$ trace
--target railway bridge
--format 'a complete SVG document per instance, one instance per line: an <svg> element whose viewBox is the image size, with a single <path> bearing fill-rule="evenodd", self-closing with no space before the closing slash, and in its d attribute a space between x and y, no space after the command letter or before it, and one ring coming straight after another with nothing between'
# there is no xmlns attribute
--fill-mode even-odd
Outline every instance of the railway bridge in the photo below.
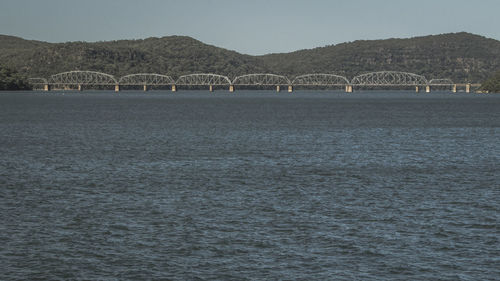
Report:
<svg viewBox="0 0 500 281"><path fill-rule="evenodd" d="M61 72L46 78L30 78L29 81L35 88L47 91L61 89L76 89L81 91L85 88L108 88L113 87L117 93L124 87L134 86L139 87L146 91L152 87L168 87L175 92L180 87L207 87L211 93L217 87L227 87L231 93L237 88L274 87L278 93L283 89L292 92L295 87L309 88L319 87L323 88L334 87L343 87L347 93L351 93L356 88L374 89L383 87L404 88L414 87L417 93L423 89L428 93L434 88L445 88L455 92L459 88L464 88L465 92L470 93L473 88L479 88L481 84L456 83L449 79L437 79L427 80L424 76L406 72L394 71L382 71L365 73L354 77L350 80L346 77L334 74L320 73L304 74L291 79L282 75L267 73L246 74L231 79L227 76L210 73L198 73L183 75L174 80L171 76L153 73L143 73L131 74L118 78L106 73L91 71L78 71Z"/></svg>

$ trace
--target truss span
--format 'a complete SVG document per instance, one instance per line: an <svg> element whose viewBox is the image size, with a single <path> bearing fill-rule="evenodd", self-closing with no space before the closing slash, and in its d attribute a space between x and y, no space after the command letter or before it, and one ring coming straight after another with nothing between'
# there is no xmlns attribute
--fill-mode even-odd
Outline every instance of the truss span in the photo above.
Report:
<svg viewBox="0 0 500 281"><path fill-rule="evenodd" d="M249 75L244 75L236 77L233 81L233 85L254 86L261 86L259 85L268 86L291 85L290 81L287 77L279 75L271 74L247 74Z"/></svg>
<svg viewBox="0 0 500 281"><path fill-rule="evenodd" d="M382 71L378 72L367 73L357 76L352 79L351 84L355 85L366 86L410 86L427 85L428 83L425 77L420 75L405 72L389 71Z"/></svg>
<svg viewBox="0 0 500 281"><path fill-rule="evenodd" d="M207 86L214 85L212 86L221 85L231 85L231 81L228 77L216 74L206 73L201 73L199 74L192 74L180 76L175 83L176 85L191 86Z"/></svg>
<svg viewBox="0 0 500 281"><path fill-rule="evenodd" d="M89 71L72 71L60 73L53 75L49 78L49 84L64 85L117 85L118 81L111 75L99 72Z"/></svg>
<svg viewBox="0 0 500 281"><path fill-rule="evenodd" d="M429 81L429 85L434 86L451 86L455 84L451 79L432 79Z"/></svg>
<svg viewBox="0 0 500 281"><path fill-rule="evenodd" d="M124 86L131 85L129 86L142 85L153 86L157 85L159 86L168 85L172 85L176 82L169 76L159 74L149 73L139 73L137 74L132 74L124 76L119 79L119 84Z"/></svg>
<svg viewBox="0 0 500 281"><path fill-rule="evenodd" d="M349 85L350 83L347 78L342 76L331 74L321 74L310 74L302 75L297 77L292 81L292 85L297 86L340 86Z"/></svg>

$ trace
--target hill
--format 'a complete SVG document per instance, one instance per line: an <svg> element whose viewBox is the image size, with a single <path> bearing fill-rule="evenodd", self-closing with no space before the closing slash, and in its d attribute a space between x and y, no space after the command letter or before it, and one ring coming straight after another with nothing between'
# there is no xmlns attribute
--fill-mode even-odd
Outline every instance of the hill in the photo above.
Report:
<svg viewBox="0 0 500 281"><path fill-rule="evenodd" d="M423 75L429 78L450 78L457 82L481 82L500 68L500 41L468 33L453 33L404 39L366 40L345 43L289 53L254 56L247 55L205 44L192 38L183 36L173 36L140 40L124 40L92 43L84 42L50 43L0 35L0 63L30 77L45 77L60 72L72 70L89 70L100 71L119 76L133 73L148 72L166 74L176 77L185 74L199 72L216 73L233 77L247 73L268 72L286 75L290 77L308 73L336 73L352 77L364 72L383 70L394 70L411 72Z"/></svg>
<svg viewBox="0 0 500 281"><path fill-rule="evenodd" d="M126 40L90 43L85 42L49 43L28 41L13 37L4 36L0 38L0 62L30 76L38 76L45 77L56 73L73 70L89 70L100 71L118 76L134 73L147 72L174 75L179 75L196 72L211 72L224 74L263 71L259 66L258 59L254 57L204 44L192 38L180 36L173 36L161 38L150 38L142 40Z"/></svg>
<svg viewBox="0 0 500 281"><path fill-rule="evenodd" d="M358 41L308 50L304 50L286 54L266 55L264 59L268 67L278 72L294 75L301 72L317 72L337 70L336 72L351 77L363 72L385 70L404 71L424 75L429 79L436 78L450 78L457 82L481 82L500 68L500 41L495 40L467 33L454 33L433 36L417 37L409 39L395 39L363 41Z"/></svg>

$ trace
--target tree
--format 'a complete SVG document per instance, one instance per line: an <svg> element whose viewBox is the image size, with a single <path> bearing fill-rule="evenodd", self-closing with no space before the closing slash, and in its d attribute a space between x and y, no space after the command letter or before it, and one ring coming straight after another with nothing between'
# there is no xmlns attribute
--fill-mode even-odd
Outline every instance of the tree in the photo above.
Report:
<svg viewBox="0 0 500 281"><path fill-rule="evenodd" d="M488 91L489 92L500 93L500 71L497 71L495 74L482 84L482 90Z"/></svg>
<svg viewBox="0 0 500 281"><path fill-rule="evenodd" d="M31 88L27 82L27 79L14 70L12 70L4 66L0 65L0 90L27 90Z"/></svg>

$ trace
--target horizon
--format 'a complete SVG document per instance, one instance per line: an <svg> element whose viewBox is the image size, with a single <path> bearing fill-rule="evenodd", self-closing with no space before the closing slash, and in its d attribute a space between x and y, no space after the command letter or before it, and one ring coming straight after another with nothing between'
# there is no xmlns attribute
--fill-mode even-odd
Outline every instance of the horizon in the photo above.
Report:
<svg viewBox="0 0 500 281"><path fill-rule="evenodd" d="M417 2L389 0L383 1L351 0L325 1L276 0L271 2L260 0L249 2L243 1L215 0L203 1L199 0L175 1L146 0L139 3L132 0L115 1L107 0L72 1L54 0L43 1L29 0L6 0L0 12L0 33L25 39L53 43L76 42L93 42L146 39L152 37L187 36L207 44L249 55L259 55L290 52L362 40L380 40L394 38L404 39L432 35L466 32L500 41L500 18L495 14L500 8L500 2L492 0L481 1L481 6L464 0L457 1L445 0L438 1L424 0ZM19 11L23 11L23 16L19 17Z"/></svg>

